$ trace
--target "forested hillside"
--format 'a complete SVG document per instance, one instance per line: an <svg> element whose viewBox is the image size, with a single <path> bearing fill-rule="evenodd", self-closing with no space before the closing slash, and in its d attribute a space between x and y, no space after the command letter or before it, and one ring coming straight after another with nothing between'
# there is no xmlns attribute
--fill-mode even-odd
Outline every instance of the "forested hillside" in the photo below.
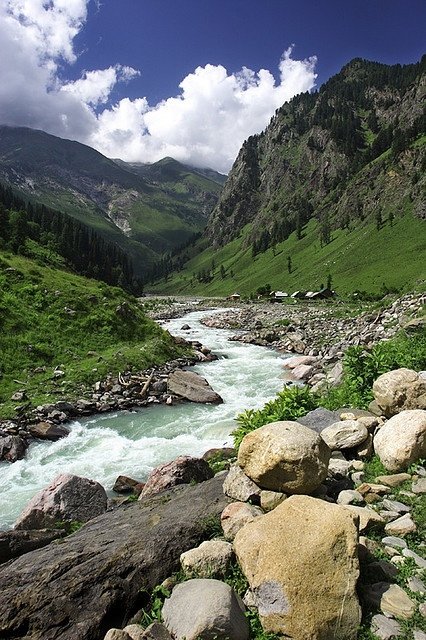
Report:
<svg viewBox="0 0 426 640"><path fill-rule="evenodd" d="M161 291L187 291L193 286L198 292L224 293L236 288L248 294L267 282L274 288L316 288L330 276L335 286L347 291L358 289L378 290L383 284L400 288L425 279L426 193L426 122L425 109L426 83L426 59L425 55L418 64L391 66L355 59L314 93L301 94L279 108L264 133L248 138L240 151L202 238L177 258L164 258L157 275L168 278L171 271L184 268L180 275L154 285ZM396 249L404 254L404 265L397 274L389 267Z"/></svg>
<svg viewBox="0 0 426 640"><path fill-rule="evenodd" d="M168 158L151 165L130 164L111 160L86 145L56 137L43 132L21 127L0 126L0 180L24 199L43 204L70 216L99 233L106 241L115 243L130 257L136 276L143 276L155 260L164 252L169 251L184 243L196 233L204 229L209 215L216 202L222 186L223 176L213 171L201 172Z"/></svg>

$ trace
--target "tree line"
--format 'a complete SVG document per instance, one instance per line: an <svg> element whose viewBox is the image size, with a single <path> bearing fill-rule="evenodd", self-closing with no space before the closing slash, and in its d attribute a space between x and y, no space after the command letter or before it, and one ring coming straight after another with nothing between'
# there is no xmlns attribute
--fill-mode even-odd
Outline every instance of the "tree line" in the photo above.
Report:
<svg viewBox="0 0 426 640"><path fill-rule="evenodd" d="M31 254L28 241L32 241L62 257L69 268L81 275L101 280L113 286L119 286L136 295L142 292L142 282L134 274L130 259L119 246L102 238L100 234L71 217L48 207L43 204L28 202L21 198L9 187L0 183L0 247L17 254L27 255Z"/></svg>

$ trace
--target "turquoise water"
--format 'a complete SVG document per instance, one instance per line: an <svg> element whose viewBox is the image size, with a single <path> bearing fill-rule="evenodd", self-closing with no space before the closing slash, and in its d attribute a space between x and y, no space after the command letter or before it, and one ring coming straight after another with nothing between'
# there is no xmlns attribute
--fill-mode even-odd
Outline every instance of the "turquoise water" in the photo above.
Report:
<svg viewBox="0 0 426 640"><path fill-rule="evenodd" d="M210 448L232 445L231 433L235 426L234 417L246 408L260 408L284 386L283 358L274 351L252 345L228 341L231 331L208 328L199 323L201 318L214 312L192 312L182 318L171 320L162 325L173 334L200 341L220 357L216 362L196 364L193 370L204 376L225 401L220 405L201 405L189 403L174 406L155 405L132 412L128 411L98 415L71 423L71 432L68 437L53 443L39 442L30 446L25 459L12 464L0 463L0 529L10 528L25 505L37 491L50 483L58 473L68 472L98 480L109 492L119 474L123 474L143 481L154 467L181 454L201 455ZM191 331L181 331L183 324L190 324Z"/></svg>

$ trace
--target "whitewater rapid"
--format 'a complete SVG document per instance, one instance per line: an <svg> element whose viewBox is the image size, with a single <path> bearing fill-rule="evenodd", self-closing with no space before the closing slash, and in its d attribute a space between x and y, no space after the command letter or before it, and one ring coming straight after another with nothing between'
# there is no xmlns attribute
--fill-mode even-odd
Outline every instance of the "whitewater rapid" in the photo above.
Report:
<svg viewBox="0 0 426 640"><path fill-rule="evenodd" d="M201 405L189 403L176 405L155 405L137 410L95 415L87 419L71 422L69 436L54 443L38 441L29 447L26 458L12 464L0 463L0 529L10 528L25 505L37 491L50 483L58 474L67 472L97 480L110 492L118 475L122 474L144 481L153 468L182 454L200 456L210 448L232 445L231 431L236 427L235 416L247 408L260 408L284 386L283 356L269 349L228 340L233 331L209 328L200 323L200 319L216 312L197 311L162 324L173 334L200 341L220 357L216 362L196 364L193 370L204 376L225 401L220 405ZM191 329L186 331L180 328L187 323Z"/></svg>

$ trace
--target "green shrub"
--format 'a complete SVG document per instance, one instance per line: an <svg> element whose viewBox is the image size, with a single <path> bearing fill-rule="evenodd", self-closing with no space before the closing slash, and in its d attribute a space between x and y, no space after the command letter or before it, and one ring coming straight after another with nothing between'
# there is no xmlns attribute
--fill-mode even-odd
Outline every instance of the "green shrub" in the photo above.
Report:
<svg viewBox="0 0 426 640"><path fill-rule="evenodd" d="M238 449L244 436L248 433L266 424L283 420L296 420L300 417L319 406L318 398L307 387L293 386L289 386L284 388L275 399L269 402L261 410L247 410L237 417L238 427L233 433L234 439L234 445Z"/></svg>

